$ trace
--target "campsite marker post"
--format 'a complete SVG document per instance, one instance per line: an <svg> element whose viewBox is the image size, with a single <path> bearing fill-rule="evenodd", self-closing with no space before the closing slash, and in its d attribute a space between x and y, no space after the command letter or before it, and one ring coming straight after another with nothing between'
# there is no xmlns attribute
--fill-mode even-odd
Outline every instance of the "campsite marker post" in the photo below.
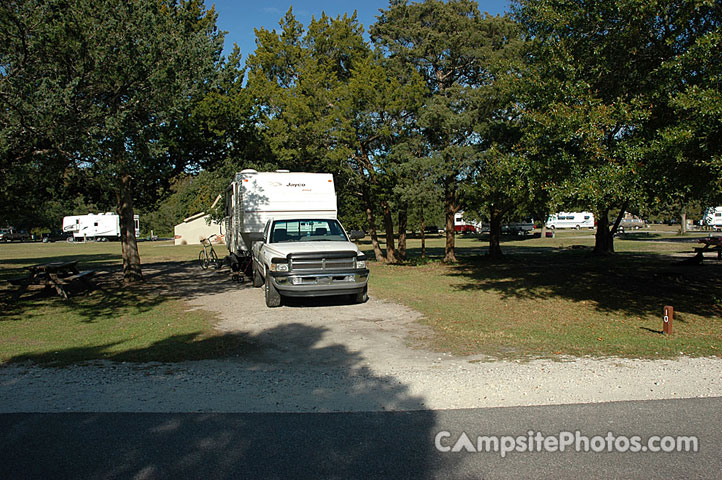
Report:
<svg viewBox="0 0 722 480"><path fill-rule="evenodd" d="M663 325L663 334L668 335L672 333L672 325L674 314L674 308L671 306L664 306Z"/></svg>

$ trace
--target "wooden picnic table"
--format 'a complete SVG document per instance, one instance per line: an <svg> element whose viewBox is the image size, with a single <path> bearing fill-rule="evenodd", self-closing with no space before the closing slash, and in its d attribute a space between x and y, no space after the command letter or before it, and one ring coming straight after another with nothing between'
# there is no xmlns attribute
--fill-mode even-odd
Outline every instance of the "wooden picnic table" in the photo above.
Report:
<svg viewBox="0 0 722 480"><path fill-rule="evenodd" d="M62 297L66 300L68 299L66 288L71 283L76 280L80 281L89 289L93 289L94 285L89 278L96 272L93 270L79 271L78 266L78 261L72 261L68 262L53 262L25 267L29 273L25 276L8 280L11 284L19 286L18 290L13 294L13 299L16 300L24 293L25 293L30 285L45 285L46 290L53 289Z"/></svg>
<svg viewBox="0 0 722 480"><path fill-rule="evenodd" d="M717 259L722 259L722 237L706 237L698 240L698 243L705 245L702 247L695 247L694 250L696 253L695 259L696 259L701 263L704 257L704 252L717 252Z"/></svg>

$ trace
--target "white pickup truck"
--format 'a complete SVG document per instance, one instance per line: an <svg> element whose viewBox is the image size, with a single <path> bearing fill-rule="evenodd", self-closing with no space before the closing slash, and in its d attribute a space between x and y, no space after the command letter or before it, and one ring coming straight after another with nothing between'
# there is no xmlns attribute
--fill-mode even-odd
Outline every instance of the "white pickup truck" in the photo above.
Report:
<svg viewBox="0 0 722 480"><path fill-rule="evenodd" d="M236 174L226 193L226 243L228 247L231 268L252 276L253 287L265 286L265 298L267 307L275 307L281 304L283 297L308 297L338 295L347 295L355 302L365 302L367 298L367 284L369 272L366 266L366 257L351 240L362 238L364 232L352 232L348 235L337 219L336 195L332 175L323 173L259 172L249 169Z"/></svg>
<svg viewBox="0 0 722 480"><path fill-rule="evenodd" d="M280 306L282 296L299 297L337 295L350 295L355 303L364 303L367 299L367 283L369 271L366 267L366 257L349 238L339 222L335 219L305 219L269 220L266 225L262 241L254 243L252 252L253 262L253 287L259 287L265 284L265 300L268 307ZM353 232L352 238L361 236Z"/></svg>

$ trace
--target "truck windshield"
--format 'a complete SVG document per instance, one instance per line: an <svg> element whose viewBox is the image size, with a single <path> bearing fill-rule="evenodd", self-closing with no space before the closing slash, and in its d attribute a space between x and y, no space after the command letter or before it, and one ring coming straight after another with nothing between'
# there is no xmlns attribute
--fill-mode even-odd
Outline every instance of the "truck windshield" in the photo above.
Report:
<svg viewBox="0 0 722 480"><path fill-rule="evenodd" d="M348 241L348 240L339 222L335 220L317 220L288 220L274 221L270 238L270 243L296 242L317 241Z"/></svg>

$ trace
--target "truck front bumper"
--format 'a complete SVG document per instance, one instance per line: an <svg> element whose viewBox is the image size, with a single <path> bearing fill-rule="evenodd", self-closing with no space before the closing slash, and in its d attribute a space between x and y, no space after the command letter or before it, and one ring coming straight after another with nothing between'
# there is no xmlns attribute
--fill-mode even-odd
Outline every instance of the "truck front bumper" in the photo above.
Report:
<svg viewBox="0 0 722 480"><path fill-rule="evenodd" d="M355 269L337 272L321 271L286 272L269 272L274 286L282 295L292 297L307 297L355 294L366 290L369 273L369 269Z"/></svg>

